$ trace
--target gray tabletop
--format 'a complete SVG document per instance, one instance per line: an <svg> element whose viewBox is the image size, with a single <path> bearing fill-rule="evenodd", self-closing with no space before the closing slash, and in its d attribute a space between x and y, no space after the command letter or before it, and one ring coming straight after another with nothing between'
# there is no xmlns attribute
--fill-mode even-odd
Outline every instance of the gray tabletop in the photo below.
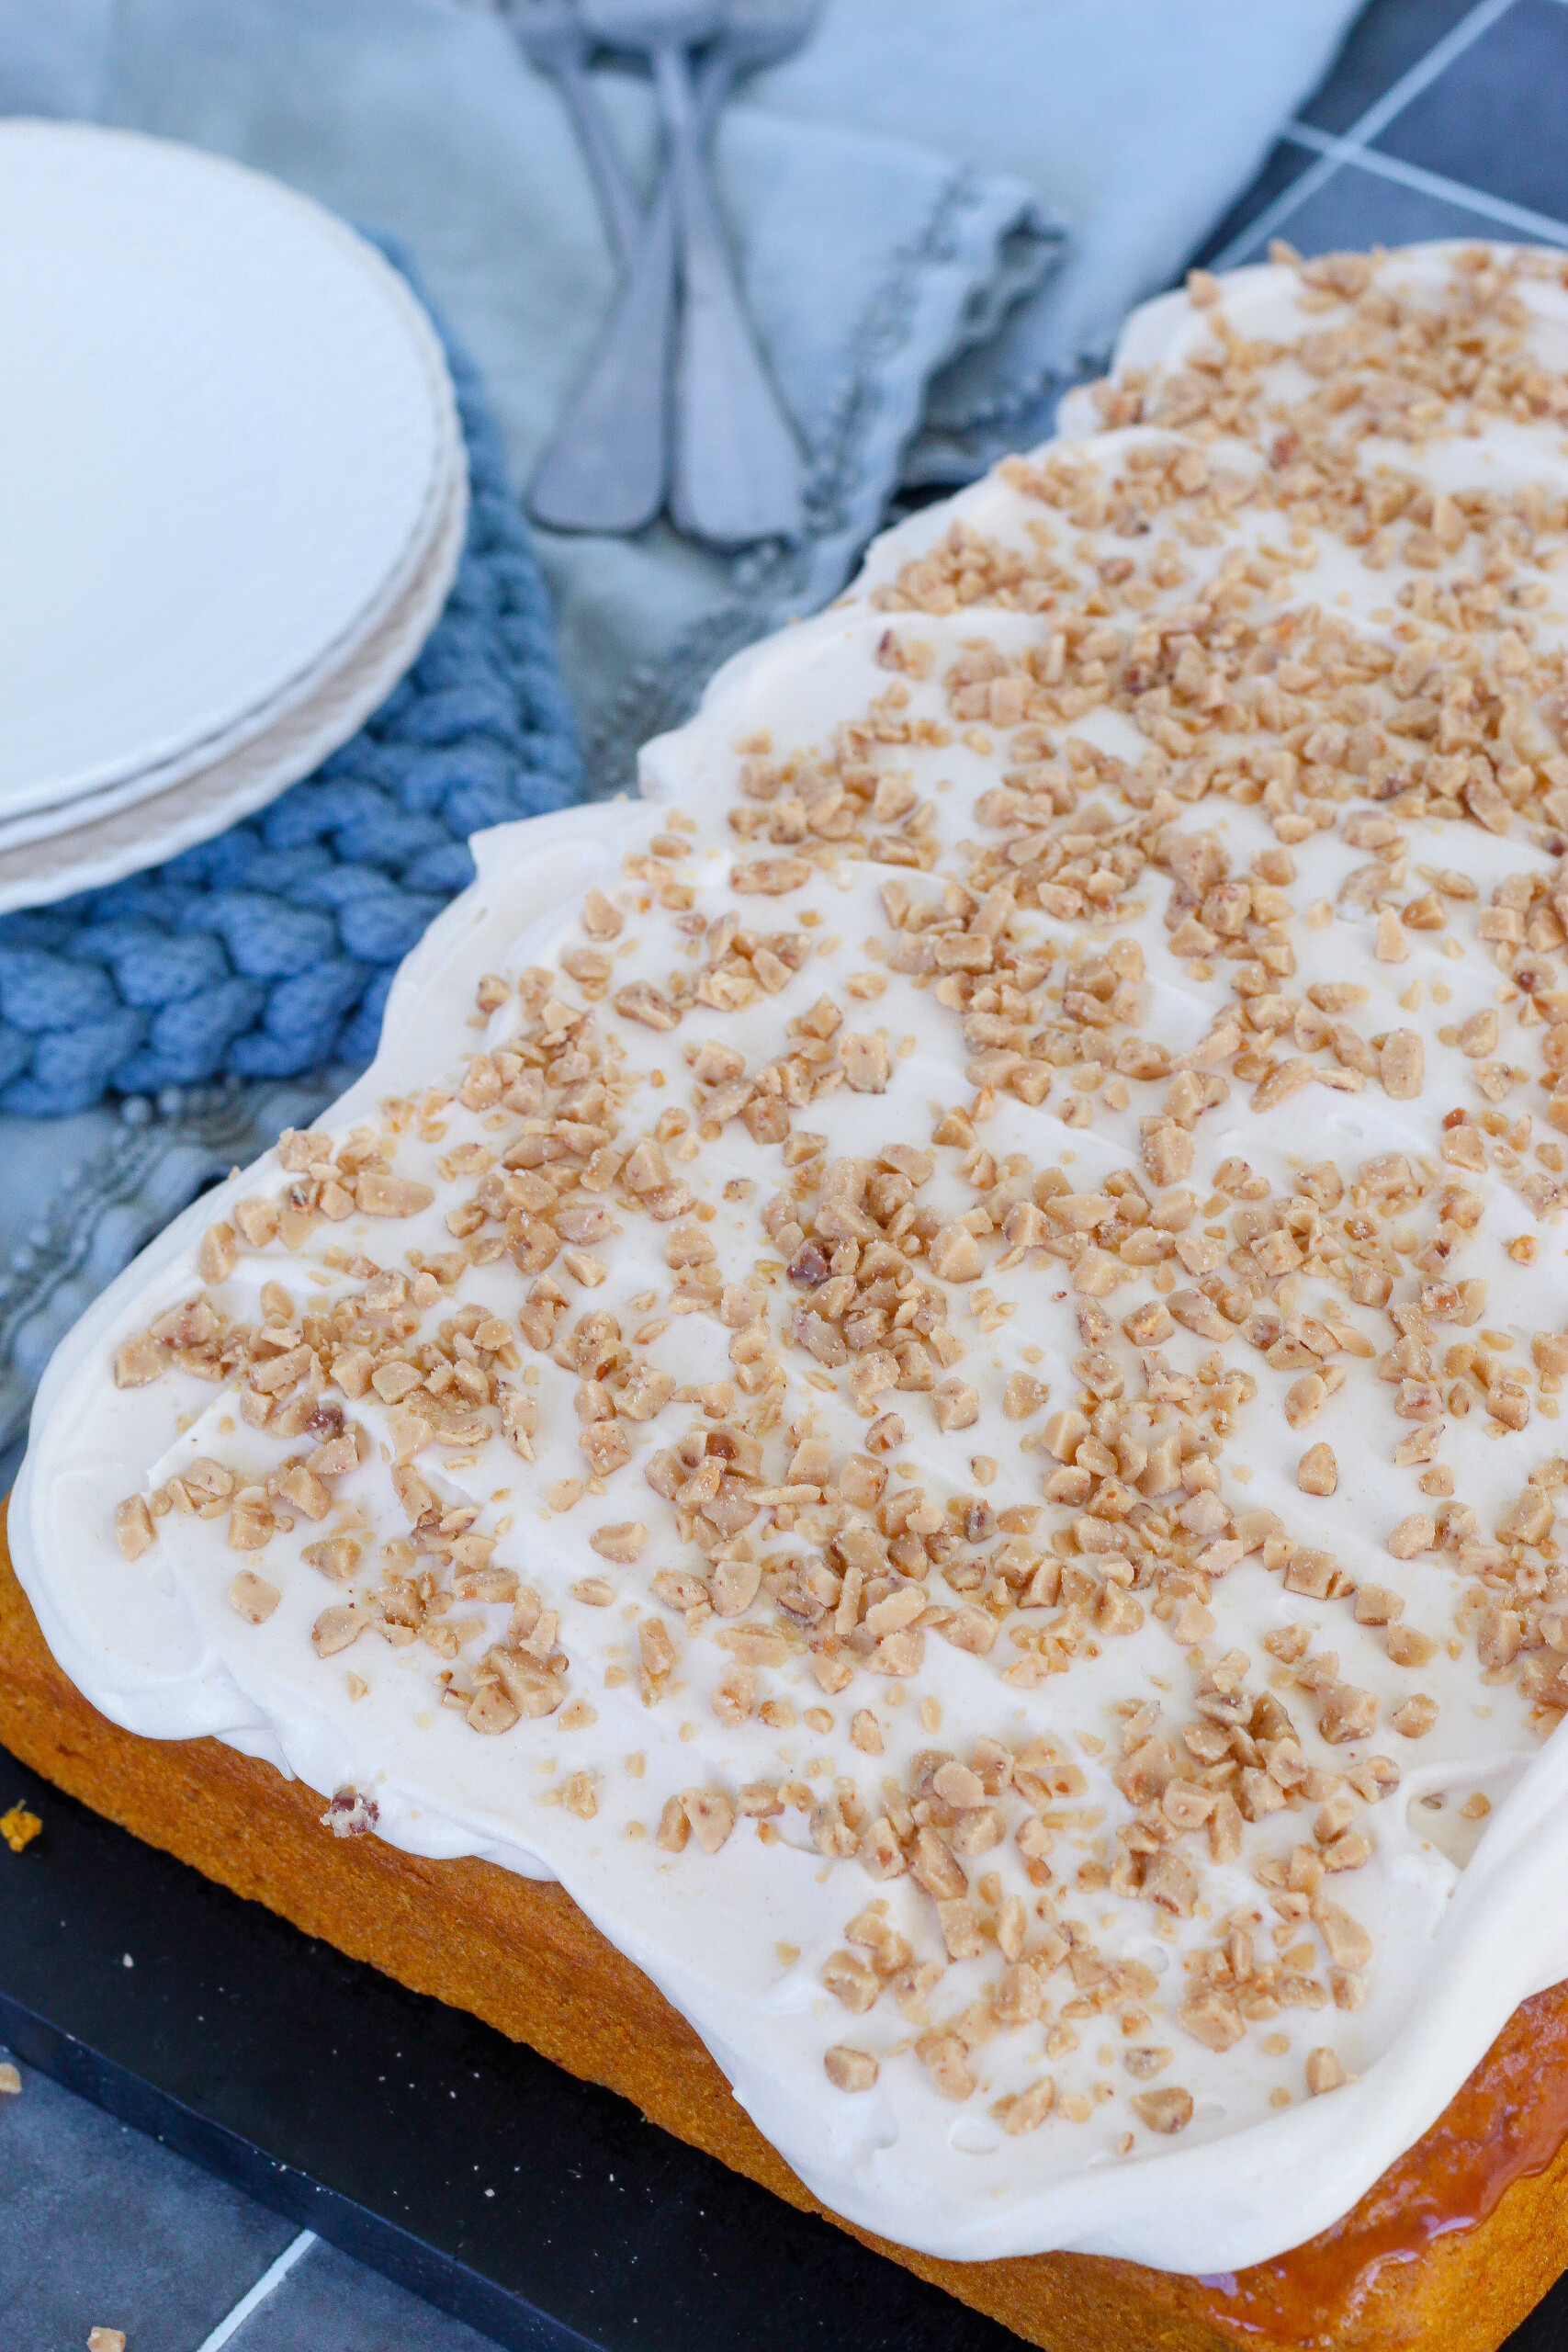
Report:
<svg viewBox="0 0 1568 2352"><path fill-rule="evenodd" d="M7 2223L0 2325L5 2352L82 2352L94 2326L121 2330L133 2352L486 2352L481 2337L29 2071L17 2096L0 2098L0 2202ZM1285 237L1303 254L1440 237L1498 236L1568 246L1568 141L1562 127L1568 78L1568 0L1372 0L1354 27L1336 70L1283 133L1257 180L1195 258L1217 268L1264 258L1270 237Z"/></svg>

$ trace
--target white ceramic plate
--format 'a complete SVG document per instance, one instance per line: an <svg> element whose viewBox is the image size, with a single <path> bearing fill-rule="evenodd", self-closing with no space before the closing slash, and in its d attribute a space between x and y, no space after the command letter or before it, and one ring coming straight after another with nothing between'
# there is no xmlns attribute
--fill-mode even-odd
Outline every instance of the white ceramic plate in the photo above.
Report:
<svg viewBox="0 0 1568 2352"><path fill-rule="evenodd" d="M466 453L454 417L454 429L419 530L385 587L344 639L277 696L231 729L191 748L179 758L67 800L0 820L0 853L97 824L102 819L164 795L185 781L202 778L259 739L272 740L295 713L307 710L343 676L353 672L389 616L400 608L411 585L423 575L437 538L446 529L453 481L459 472L466 476Z"/></svg>
<svg viewBox="0 0 1568 2352"><path fill-rule="evenodd" d="M403 281L367 243L318 206L231 162L131 133L23 121L0 125L0 820L137 779L152 794L263 731L351 655L400 594L438 516L456 431L452 390L436 338Z"/></svg>
<svg viewBox="0 0 1568 2352"><path fill-rule="evenodd" d="M412 664L445 605L465 541L468 505L466 459L459 445L434 540L423 565L356 657L272 729L163 793L53 838L0 850L0 913L45 904L152 866L217 833L273 798L354 734Z"/></svg>

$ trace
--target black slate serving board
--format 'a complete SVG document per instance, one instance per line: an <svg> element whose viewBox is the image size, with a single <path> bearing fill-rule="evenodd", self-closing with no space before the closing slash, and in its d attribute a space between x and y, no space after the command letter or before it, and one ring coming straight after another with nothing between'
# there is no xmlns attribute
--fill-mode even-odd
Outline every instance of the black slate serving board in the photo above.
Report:
<svg viewBox="0 0 1568 2352"><path fill-rule="evenodd" d="M406 1990L130 1837L6 1758L4 1802L22 1794L47 1826L5 1873L0 1915L0 2036L19 2057L518 2352L707 2352L716 2342L753 2340L773 2352L1009 2352L1011 2335L646 2122L628 2102L578 2080L466 2014Z"/></svg>
<svg viewBox="0 0 1568 2352"><path fill-rule="evenodd" d="M466 2014L407 1991L138 1841L6 1758L5 1801L24 1795L47 1829L6 1872L0 1913L0 2037L21 2059L518 2352L709 2352L716 2344L752 2341L783 2352L1009 2352L1013 2335L650 2125L616 2095L583 2084ZM1506 2352L1562 2352L1568 2344L1568 2279L1512 2339Z"/></svg>

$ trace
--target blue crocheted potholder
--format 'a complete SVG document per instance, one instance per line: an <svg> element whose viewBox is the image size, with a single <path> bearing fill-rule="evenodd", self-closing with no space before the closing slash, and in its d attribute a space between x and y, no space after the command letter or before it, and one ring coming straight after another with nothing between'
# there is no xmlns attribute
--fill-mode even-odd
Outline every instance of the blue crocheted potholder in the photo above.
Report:
<svg viewBox="0 0 1568 2352"><path fill-rule="evenodd" d="M445 610L412 669L355 737L260 813L152 870L47 907L0 917L0 1108L42 1117L86 1110L108 1091L142 1095L223 1076L272 1080L373 1057L394 969L442 907L474 877L467 836L480 828L562 808L579 797L583 778L573 715L557 667L550 605L508 481L504 453L476 370L439 321L468 447L472 504L464 554Z"/></svg>

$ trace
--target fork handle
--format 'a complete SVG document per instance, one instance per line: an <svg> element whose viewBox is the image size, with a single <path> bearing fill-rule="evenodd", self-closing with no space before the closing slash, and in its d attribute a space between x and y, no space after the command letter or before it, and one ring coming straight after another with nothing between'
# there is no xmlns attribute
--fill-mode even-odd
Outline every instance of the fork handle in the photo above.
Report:
<svg viewBox="0 0 1568 2352"><path fill-rule="evenodd" d="M611 533L635 532L652 519L664 503L669 476L671 354L675 286L675 219L671 187L665 174L640 232L626 281L614 305L590 367L537 466L528 491L528 508L537 521L555 528Z"/></svg>
<svg viewBox="0 0 1568 2352"><path fill-rule="evenodd" d="M672 452L671 511L677 526L689 535L725 547L797 533L803 522L803 465L799 446L757 351L737 288L723 227L703 152L699 109L685 53L673 44L661 44L654 52L655 77L667 133L681 245L683 300L677 371L676 421Z"/></svg>
<svg viewBox="0 0 1568 2352"><path fill-rule="evenodd" d="M528 490L528 507L535 519L549 527L573 531L633 532L645 526L662 507L669 485L672 354L676 286L676 231L673 181L667 154L650 209L637 222L637 236L623 286L608 317L589 368L539 460ZM706 140L734 79L723 44L702 62L697 85L698 136ZM604 123L592 89L587 98Z"/></svg>
<svg viewBox="0 0 1568 2352"><path fill-rule="evenodd" d="M570 118L590 172L608 236L624 277L631 274L643 230L643 216L606 114L587 74L577 61L562 58L550 68Z"/></svg>

